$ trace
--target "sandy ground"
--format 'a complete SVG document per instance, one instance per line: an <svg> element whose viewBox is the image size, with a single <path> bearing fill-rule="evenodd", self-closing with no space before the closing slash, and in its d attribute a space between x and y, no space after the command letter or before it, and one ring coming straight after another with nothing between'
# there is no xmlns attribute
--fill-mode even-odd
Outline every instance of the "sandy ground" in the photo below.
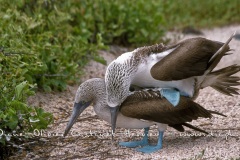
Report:
<svg viewBox="0 0 240 160"><path fill-rule="evenodd" d="M48 130L42 133L40 141L28 145L27 149L19 151L16 155L11 157L10 159L20 158L25 159L232 159L240 159L240 96L229 97L221 94L211 88L203 89L196 101L206 108L224 113L228 117L215 116L211 119L200 119L191 123L211 133L210 135L204 136L190 130L182 134L170 128L165 132L163 144L163 149L151 154L145 154L137 152L133 149L126 148L118 146L118 141L126 141L140 139L143 132L142 130L127 130L118 128L114 143L111 140L111 136L107 135L110 131L110 127L106 122L99 120L93 111L92 107L89 107L81 116L72 128L72 132L65 138L61 136L63 133L72 111L74 96L78 86L69 86L66 92L58 93L37 93L37 95L29 99L30 104L42 107L48 111L54 113L54 124L50 126ZM203 30L204 37L214 40L225 42L234 31L240 32L240 25L218 28L211 30ZM217 67L220 68L235 63L240 64L240 41L233 39L230 44L231 48L235 50L232 55L225 57ZM106 66L92 61L85 68L86 75L78 82L95 77L104 77ZM101 54L109 64L118 54L126 51L126 49L115 47L111 49L116 54L108 54L102 51ZM157 140L157 129L153 126L151 129L150 143L155 144ZM192 37L191 35L185 36L181 35L180 39ZM167 36L175 36L177 33L172 33ZM131 135L126 134L130 132Z"/></svg>

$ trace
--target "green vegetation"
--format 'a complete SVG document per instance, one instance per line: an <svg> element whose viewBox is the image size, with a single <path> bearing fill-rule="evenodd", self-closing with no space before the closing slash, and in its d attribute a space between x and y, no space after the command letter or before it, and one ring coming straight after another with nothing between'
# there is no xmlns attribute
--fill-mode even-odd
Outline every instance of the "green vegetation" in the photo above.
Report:
<svg viewBox="0 0 240 160"><path fill-rule="evenodd" d="M44 129L51 123L53 119L50 113L44 112L41 108L28 106L26 101L28 96L33 95L37 88L44 91L59 90L61 91L65 89L66 85L74 83L82 73L82 68L91 58L103 64L106 62L95 52L100 49L106 49L108 44L133 45L137 46L159 42L163 37L166 30L178 27L179 28L191 25L198 27L210 27L214 26L240 22L240 0L213 0L209 1L189 0L121 0L72 0L68 1L64 0L0 0L0 15L1 19L0 26L0 118L0 128L7 133L16 133L32 131L34 128ZM6 143L9 137L0 136L0 146Z"/></svg>
<svg viewBox="0 0 240 160"><path fill-rule="evenodd" d="M162 3L164 18L167 22L166 27L169 28L177 27L180 28L188 26L200 27L204 27L211 28L216 26L220 26L227 25L235 23L240 23L240 1L238 0L200 0L202 1L196 0L169 0L165 1L163 0Z"/></svg>

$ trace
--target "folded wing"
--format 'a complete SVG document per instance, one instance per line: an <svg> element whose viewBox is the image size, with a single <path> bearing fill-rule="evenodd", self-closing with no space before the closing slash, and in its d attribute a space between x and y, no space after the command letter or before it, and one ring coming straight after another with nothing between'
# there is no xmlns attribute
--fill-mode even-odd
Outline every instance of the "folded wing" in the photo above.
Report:
<svg viewBox="0 0 240 160"><path fill-rule="evenodd" d="M211 63L209 63L209 62L214 55L224 44L224 43L209 40L204 38L199 37L197 38L193 38L185 40L177 44L170 46L166 47L169 49L173 48L177 48L174 50L151 68L151 74L153 78L159 80L164 81L179 80L188 78L194 76L200 76L204 74L204 73L208 68ZM229 47L228 44L224 50L224 52L225 52L229 51Z"/></svg>
<svg viewBox="0 0 240 160"><path fill-rule="evenodd" d="M125 100L121 106L120 111L124 116L140 119L152 121L165 124L172 125L182 124L186 122L190 122L199 118L199 117L210 118L212 117L211 113L207 110L202 107L198 104L194 102L190 99L182 96L181 97L179 104L175 107L172 106L165 98L161 98L161 96L158 92L152 91L136 91L135 93L131 95Z"/></svg>

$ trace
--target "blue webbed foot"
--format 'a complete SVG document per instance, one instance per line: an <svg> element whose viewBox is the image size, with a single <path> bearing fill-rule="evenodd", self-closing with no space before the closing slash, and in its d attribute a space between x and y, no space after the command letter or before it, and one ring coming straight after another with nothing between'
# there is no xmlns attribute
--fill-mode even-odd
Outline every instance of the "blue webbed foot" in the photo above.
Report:
<svg viewBox="0 0 240 160"><path fill-rule="evenodd" d="M149 146L145 146L141 148L136 149L137 151L145 153L150 153L155 152L161 149L163 147L161 146L157 146L159 145L153 146L147 145Z"/></svg>
<svg viewBox="0 0 240 160"><path fill-rule="evenodd" d="M130 148L134 148L140 146L144 146L148 145L148 141L142 140L141 141L137 141L125 142L119 142L119 145L122 146Z"/></svg>
<svg viewBox="0 0 240 160"><path fill-rule="evenodd" d="M180 100L180 92L174 89L168 88L164 88L160 90L161 95L164 97L175 107L177 106Z"/></svg>
<svg viewBox="0 0 240 160"><path fill-rule="evenodd" d="M138 141L124 142L119 142L119 145L122 146L130 148L134 148L140 146L144 146L148 145L148 136L149 126L148 128L144 128L144 136L142 140Z"/></svg>
<svg viewBox="0 0 240 160"><path fill-rule="evenodd" d="M145 153L150 153L155 152L161 149L162 148L162 144L163 134L165 132L159 131L159 133L158 142L156 146L149 146L151 145L145 146L141 148L136 149L137 151Z"/></svg>

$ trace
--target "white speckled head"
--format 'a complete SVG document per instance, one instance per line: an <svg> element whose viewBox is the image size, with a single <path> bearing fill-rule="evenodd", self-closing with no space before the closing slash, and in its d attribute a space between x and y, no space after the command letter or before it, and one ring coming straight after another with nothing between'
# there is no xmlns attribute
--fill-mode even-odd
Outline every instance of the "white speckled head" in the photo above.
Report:
<svg viewBox="0 0 240 160"><path fill-rule="evenodd" d="M103 79L98 78L94 78L86 81L80 85L76 93L74 105L72 114L65 130L64 135L65 136L67 135L73 125L80 114L92 103L94 104L99 101L99 99L104 99L101 97L105 95L105 84ZM102 101L98 102L100 103Z"/></svg>
<svg viewBox="0 0 240 160"><path fill-rule="evenodd" d="M121 104L126 98L129 94L129 89L131 81L131 73L128 72L126 68L127 66L120 63L112 62L107 69L107 71L105 77L106 88L107 96L107 102L110 107L115 107L121 105Z"/></svg>
<svg viewBox="0 0 240 160"><path fill-rule="evenodd" d="M84 100L86 102L95 101L95 100L97 97L97 93L102 92L100 93L104 93L105 91L105 84L103 79L99 78L95 78L88 80L82 83L79 87L76 93L75 98L75 103L79 103L79 102Z"/></svg>

